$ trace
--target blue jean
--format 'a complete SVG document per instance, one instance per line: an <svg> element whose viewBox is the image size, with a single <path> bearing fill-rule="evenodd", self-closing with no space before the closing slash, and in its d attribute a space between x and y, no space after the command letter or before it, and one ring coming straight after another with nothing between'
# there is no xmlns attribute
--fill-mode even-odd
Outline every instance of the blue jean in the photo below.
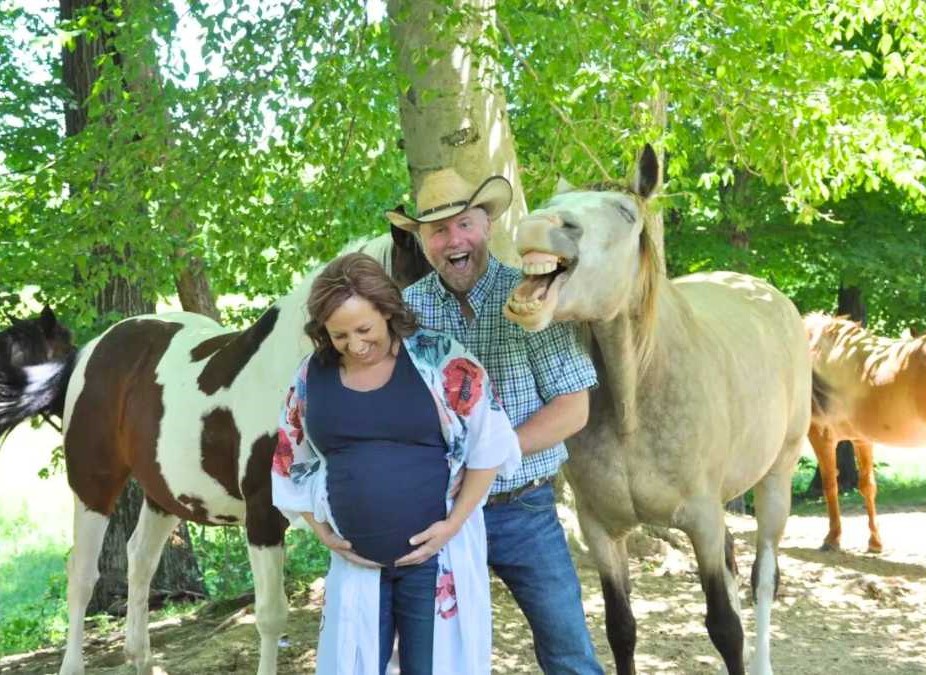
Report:
<svg viewBox="0 0 926 675"><path fill-rule="evenodd" d="M436 608L435 601L438 563L436 555L430 560L417 566L399 567L385 567L381 570L380 585L380 672L384 674L392 652L394 637L398 631L400 671L404 675L431 675L433 662L433 633Z"/></svg>
<svg viewBox="0 0 926 675"><path fill-rule="evenodd" d="M604 673L596 659L581 601L581 587L567 545L565 535L556 513L553 486L548 484L514 499L509 503L485 507L484 512L488 542L488 561L491 568L510 590L528 620L533 633L535 655L543 672L549 674L598 675Z"/></svg>

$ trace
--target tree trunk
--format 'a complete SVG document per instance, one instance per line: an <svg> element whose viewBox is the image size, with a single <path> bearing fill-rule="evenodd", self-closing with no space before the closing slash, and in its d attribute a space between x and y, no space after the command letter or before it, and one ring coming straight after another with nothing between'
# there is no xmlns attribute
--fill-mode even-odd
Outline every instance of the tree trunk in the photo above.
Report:
<svg viewBox="0 0 926 675"><path fill-rule="evenodd" d="M854 490L857 486L859 479L853 444L849 441L839 441L836 450L838 491L842 493ZM855 286L846 287L841 284L838 290L838 301L837 312L838 316L847 316L865 326L867 322L867 308L863 300L861 289ZM810 484L804 494L809 497L818 497L822 495L822 478L818 467Z"/></svg>
<svg viewBox="0 0 926 675"><path fill-rule="evenodd" d="M176 278L176 286L181 305L184 310L205 315L221 323L221 318L207 277L204 272L202 260L191 256L188 263Z"/></svg>
<svg viewBox="0 0 926 675"><path fill-rule="evenodd" d="M517 264L518 257L513 244L513 226L528 212L518 173L517 157L506 111L505 97L496 79L497 63L487 54L495 49L494 43L474 54L473 47L492 39L496 17L493 3L486 0L456 0L451 9L440 3L427 0L389 0L388 9L400 80L406 83L399 96L403 144L415 194L425 173L442 168L454 167L462 176L478 184L490 175L504 175L514 187L514 199L508 211L493 224L490 248L499 259L509 264ZM449 28L448 14L464 10L463 24ZM447 45L435 53L435 45Z"/></svg>
<svg viewBox="0 0 926 675"><path fill-rule="evenodd" d="M101 576L88 609L92 613L106 610L119 605L127 593L126 573L127 567L126 544L137 520L143 497L140 489L133 481L120 499L107 531L100 560ZM85 105L98 74L97 61L112 49L110 42L112 35L106 35L89 40L83 34L77 38L75 50L64 49L62 54L64 84L72 94L73 100L65 109L66 134L70 137L81 133L88 123ZM166 549L151 587L169 595L180 595L191 592L202 597L204 593L200 571L192 552L186 527L182 523ZM105 288L94 300L99 317L128 316L154 311L154 304L128 279L111 276ZM95 6L107 16L111 9L106 1L82 0L60 0L61 20L69 20L85 8ZM96 256L124 259L131 255L130 250L116 251L100 241L94 249ZM105 166L100 166L97 175L105 174ZM94 189L93 186L74 186L78 189Z"/></svg>
<svg viewBox="0 0 926 675"><path fill-rule="evenodd" d="M667 270L665 249L664 222L662 209L649 212L647 225L657 253L661 271L665 272ZM659 130L660 138L664 137L667 129L667 92L661 88L648 102L648 108L650 116L650 123ZM666 160L666 153L661 147L657 149L659 162L659 175L656 190L661 190L664 183Z"/></svg>

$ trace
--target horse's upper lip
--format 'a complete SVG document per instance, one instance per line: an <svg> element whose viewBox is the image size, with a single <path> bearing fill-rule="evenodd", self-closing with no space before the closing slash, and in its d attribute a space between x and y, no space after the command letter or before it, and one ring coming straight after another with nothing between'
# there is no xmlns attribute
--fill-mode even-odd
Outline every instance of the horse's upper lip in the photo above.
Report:
<svg viewBox="0 0 926 675"><path fill-rule="evenodd" d="M575 261L574 257L560 252L548 250L533 249L521 252L521 269L523 274L529 276L563 272L569 269Z"/></svg>

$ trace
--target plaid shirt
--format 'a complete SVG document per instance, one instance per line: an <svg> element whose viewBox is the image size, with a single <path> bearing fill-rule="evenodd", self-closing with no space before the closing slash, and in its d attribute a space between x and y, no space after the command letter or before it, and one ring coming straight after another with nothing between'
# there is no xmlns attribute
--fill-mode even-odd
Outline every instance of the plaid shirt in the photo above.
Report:
<svg viewBox="0 0 926 675"><path fill-rule="evenodd" d="M540 332L530 333L504 318L502 310L512 289L522 280L521 273L490 256L488 269L466 297L475 315L474 321L468 324L457 299L440 281L435 271L404 290L405 299L416 313L422 326L447 333L473 352L487 370L513 426L518 427L556 396L588 389L598 383L592 362L579 345L573 328L567 324L554 324ZM524 457L521 468L508 480L497 477L489 493L494 494L516 489L535 479L553 476L568 456L565 445L561 442L550 448Z"/></svg>

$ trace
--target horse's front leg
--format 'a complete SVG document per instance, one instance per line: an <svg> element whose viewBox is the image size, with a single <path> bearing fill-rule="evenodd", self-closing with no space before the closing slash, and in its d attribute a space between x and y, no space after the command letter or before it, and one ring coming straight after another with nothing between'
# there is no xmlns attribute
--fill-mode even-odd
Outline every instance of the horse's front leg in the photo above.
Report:
<svg viewBox="0 0 926 675"><path fill-rule="evenodd" d="M636 638L636 623L632 611L630 600L631 587L626 542L627 532L615 538L592 516L579 506L579 521L586 542L592 554L599 572L605 606L606 633L615 662L617 672L621 675L632 675L636 674L634 657Z"/></svg>
<svg viewBox="0 0 926 675"><path fill-rule="evenodd" d="M690 537L696 555L702 589L705 595L707 610L705 624L712 642L720 654L730 675L745 675L744 659L745 637L740 616L740 608L732 548L728 543L721 498L705 496L688 502L678 510L680 518L678 525Z"/></svg>
<svg viewBox="0 0 926 675"><path fill-rule="evenodd" d="M871 441L855 439L853 443L857 460L859 477L858 488L864 499L868 516L868 522L870 533L868 549L869 553L882 553L882 543L876 521L876 506L875 502L877 491L873 462L873 449Z"/></svg>
<svg viewBox="0 0 926 675"><path fill-rule="evenodd" d="M841 529L841 522L838 498L838 471L836 459L836 450L837 440L829 429L812 423L808 435L818 461L824 497L826 502L829 520L829 530L821 547L823 551L840 549Z"/></svg>
<svg viewBox="0 0 926 675"><path fill-rule="evenodd" d="M180 519L165 512L158 507L154 506L146 499L140 513L139 520L127 545L128 561L128 593L126 623L126 639L124 648L127 660L135 666L138 673L151 673L152 669L148 620L150 584L163 551L164 545Z"/></svg>
<svg viewBox="0 0 926 675"><path fill-rule="evenodd" d="M278 643L285 629L288 608L283 584L284 542L286 520L270 502L269 465L268 461L265 488L249 496L245 494L246 506L246 523L249 558L253 574L255 593L255 613L258 631L261 639L258 675L274 675L277 671Z"/></svg>

